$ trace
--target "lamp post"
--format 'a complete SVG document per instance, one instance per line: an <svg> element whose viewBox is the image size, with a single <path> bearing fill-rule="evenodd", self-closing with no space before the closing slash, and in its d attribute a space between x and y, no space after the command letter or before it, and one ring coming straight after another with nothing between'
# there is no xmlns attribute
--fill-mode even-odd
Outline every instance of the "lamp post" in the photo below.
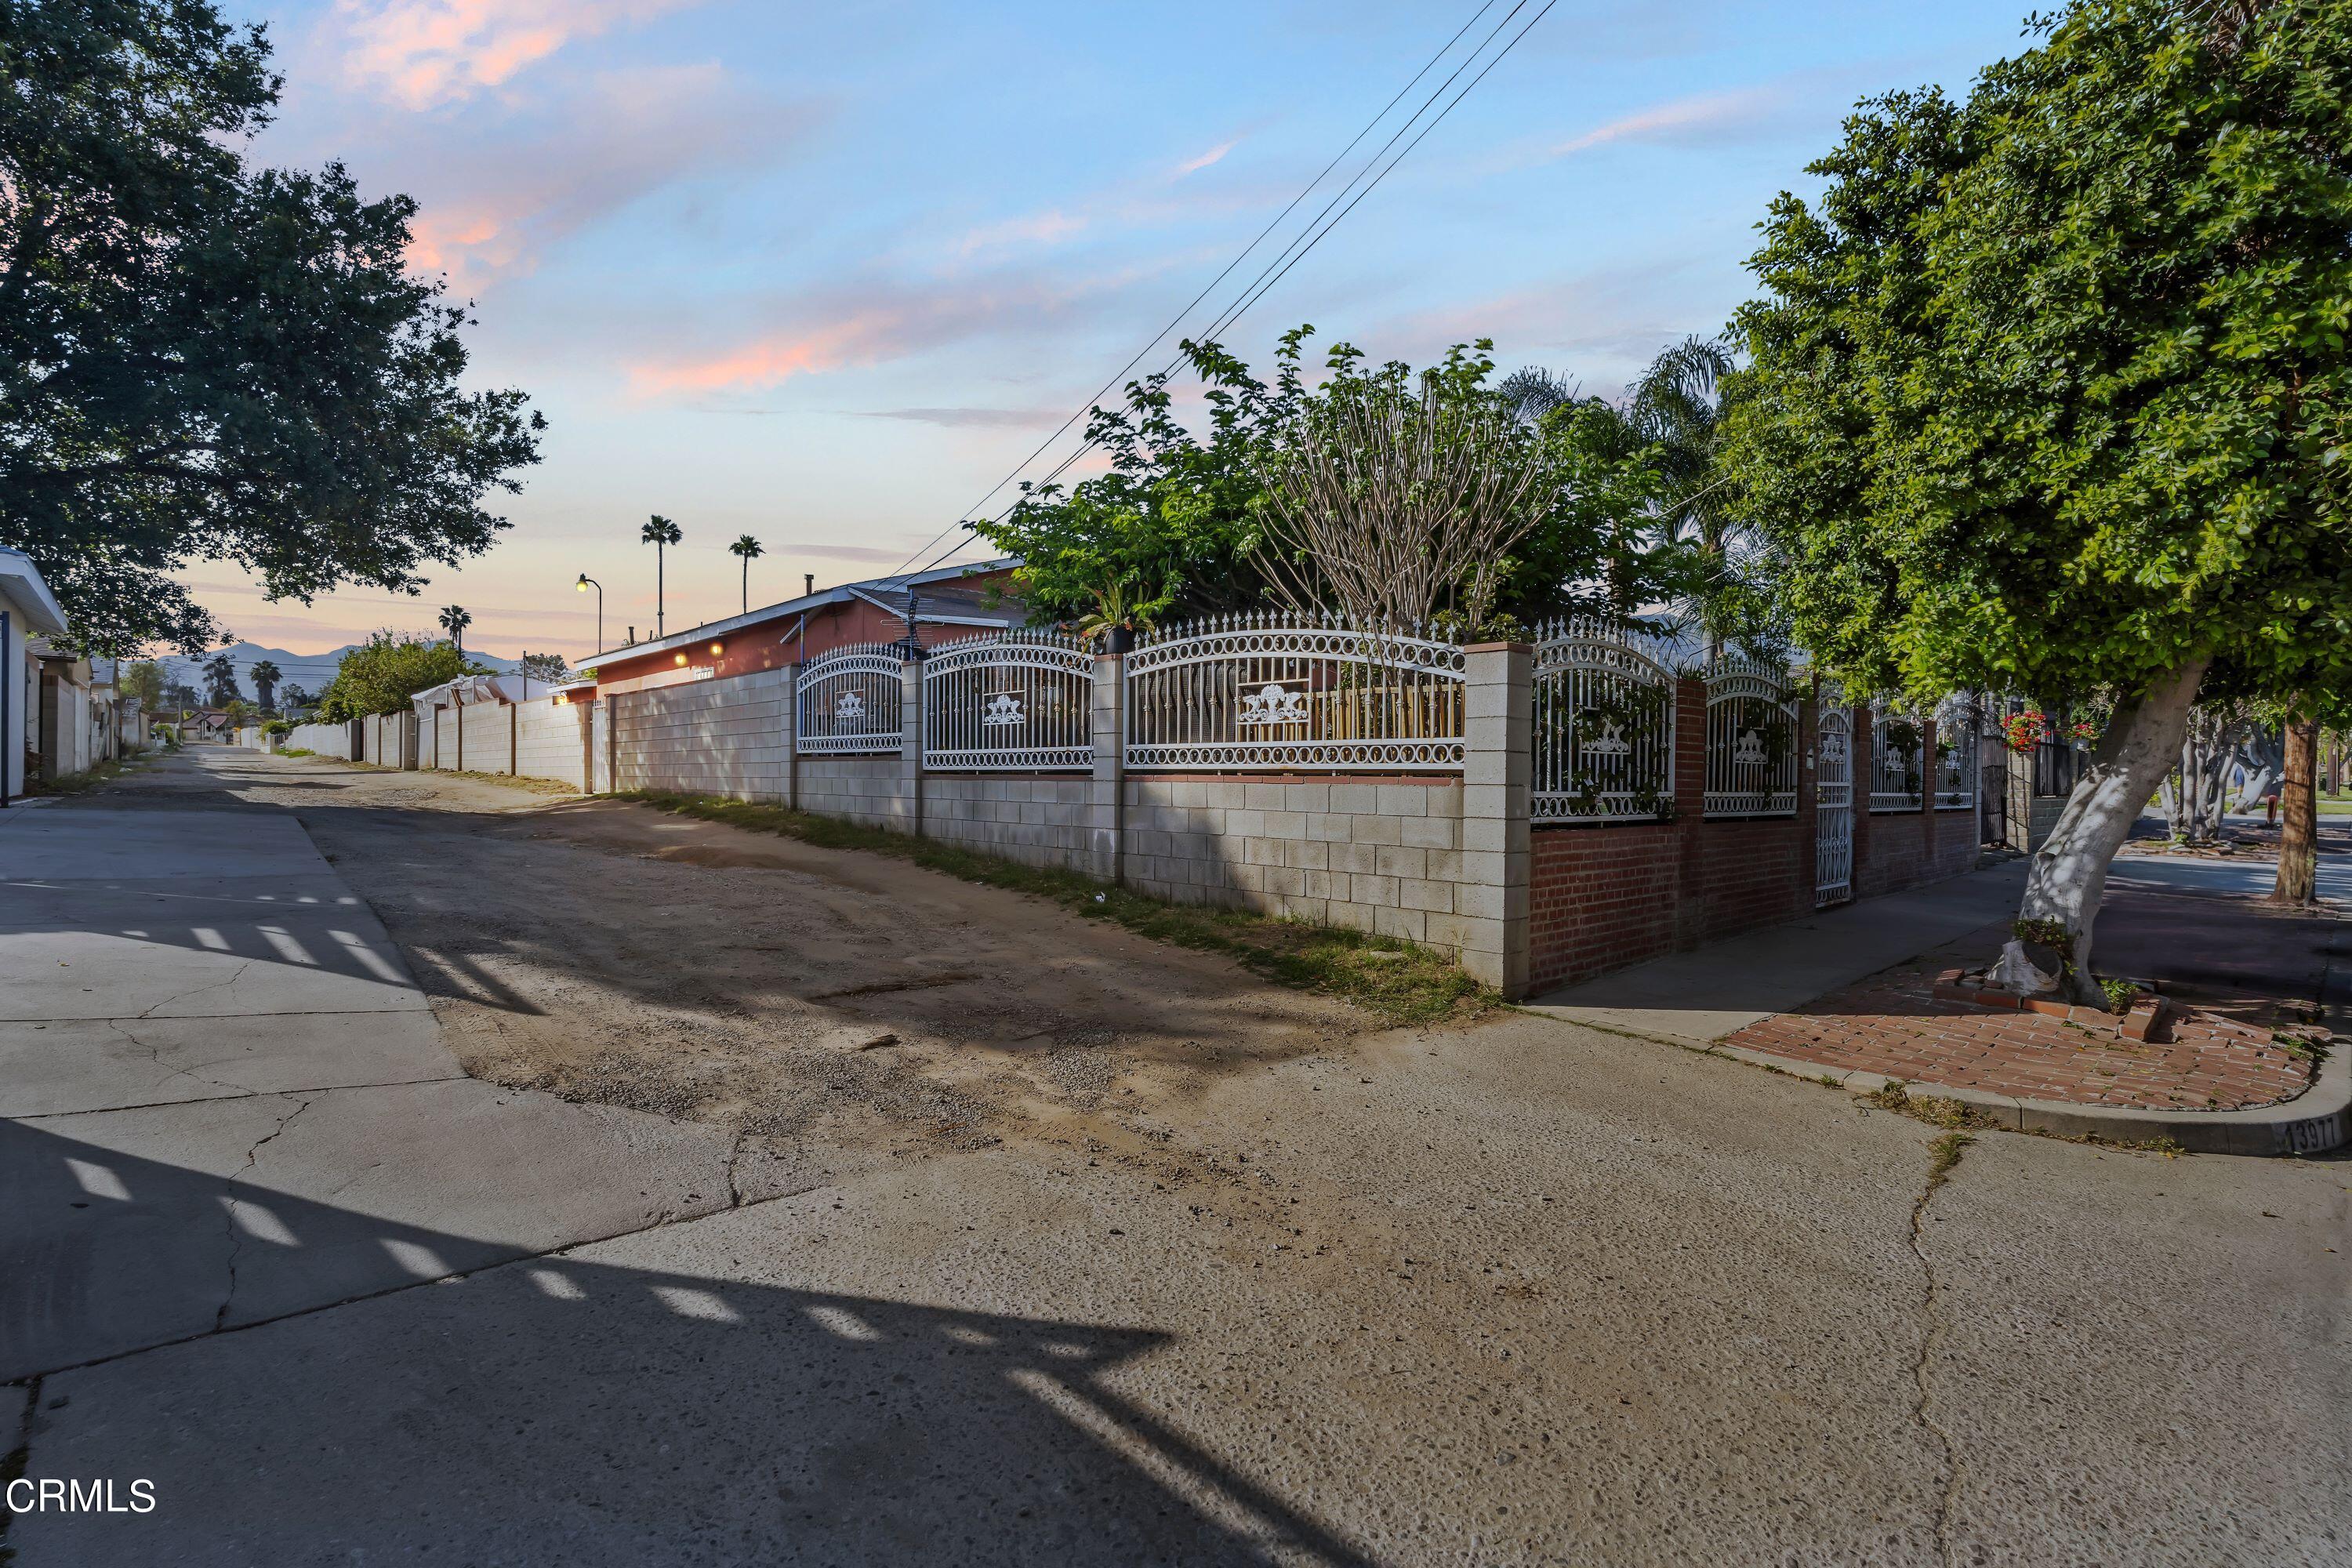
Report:
<svg viewBox="0 0 2352 1568"><path fill-rule="evenodd" d="M597 626L596 652L603 653L603 593L601 584L583 572L579 576L575 591L586 593L593 585L597 594Z"/></svg>

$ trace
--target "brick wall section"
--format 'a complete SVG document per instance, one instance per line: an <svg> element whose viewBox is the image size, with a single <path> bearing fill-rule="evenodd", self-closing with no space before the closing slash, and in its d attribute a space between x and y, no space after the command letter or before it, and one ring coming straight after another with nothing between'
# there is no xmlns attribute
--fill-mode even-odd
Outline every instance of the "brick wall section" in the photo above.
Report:
<svg viewBox="0 0 2352 1568"><path fill-rule="evenodd" d="M1538 994L1675 949L1680 873L1678 824L1661 823L1538 828L1532 834L1531 989Z"/></svg>
<svg viewBox="0 0 2352 1568"><path fill-rule="evenodd" d="M1698 940L1706 941L1758 926L1798 918L1812 911L1811 822L1783 817L1705 822L1700 834L1703 877Z"/></svg>

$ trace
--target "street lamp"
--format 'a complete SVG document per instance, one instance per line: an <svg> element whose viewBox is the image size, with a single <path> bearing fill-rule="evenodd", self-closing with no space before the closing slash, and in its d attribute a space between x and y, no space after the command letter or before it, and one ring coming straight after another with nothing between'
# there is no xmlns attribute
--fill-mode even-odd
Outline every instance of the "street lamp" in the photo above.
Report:
<svg viewBox="0 0 2352 1568"><path fill-rule="evenodd" d="M594 586L597 595L597 627L596 652L604 652L603 622L603 593L601 584L583 572L579 576L576 585L576 591L584 593Z"/></svg>

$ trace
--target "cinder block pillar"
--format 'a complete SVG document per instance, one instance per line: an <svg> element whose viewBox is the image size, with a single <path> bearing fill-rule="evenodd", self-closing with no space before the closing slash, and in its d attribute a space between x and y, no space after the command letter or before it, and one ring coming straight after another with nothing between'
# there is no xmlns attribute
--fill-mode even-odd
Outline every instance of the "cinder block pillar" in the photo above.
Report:
<svg viewBox="0 0 2352 1568"><path fill-rule="evenodd" d="M1110 883L1124 881L1123 833L1124 802L1123 657L1115 653L1097 654L1094 666L1090 728L1094 763L1084 814L1088 854L1087 873Z"/></svg>
<svg viewBox="0 0 2352 1568"><path fill-rule="evenodd" d="M926 834L922 789L923 707L922 662L919 658L901 661L901 704L902 731L900 794L908 814L908 830L919 837Z"/></svg>
<svg viewBox="0 0 2352 1568"><path fill-rule="evenodd" d="M799 718L799 681L803 666L796 661L784 667L782 731L785 752L785 805L792 809L801 809L800 772L800 755L797 745L797 729Z"/></svg>
<svg viewBox="0 0 2352 1568"><path fill-rule="evenodd" d="M1467 972L1515 1001L1528 994L1530 974L1533 647L1520 642L1472 645L1465 651L1464 783L1462 806L1462 879L1455 890L1456 910L1465 931L1461 960Z"/></svg>

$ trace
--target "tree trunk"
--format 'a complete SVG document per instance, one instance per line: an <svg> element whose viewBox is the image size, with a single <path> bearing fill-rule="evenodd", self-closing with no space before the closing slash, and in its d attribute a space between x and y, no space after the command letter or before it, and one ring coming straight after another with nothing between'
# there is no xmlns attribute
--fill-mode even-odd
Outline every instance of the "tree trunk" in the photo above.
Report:
<svg viewBox="0 0 2352 1568"><path fill-rule="evenodd" d="M2105 1008L2108 1005L2092 969L2094 928L2111 862L2165 773L2179 757L2191 707L2210 657L2200 657L2154 680L2140 696L2119 704L2088 765L2082 773L2051 836L2034 856L2020 911L2021 920L2059 922L2069 936L2069 965L2060 985L2069 1002Z"/></svg>
<svg viewBox="0 0 2352 1568"><path fill-rule="evenodd" d="M2315 901L2317 847L2315 782L2319 731L2315 721L2297 721L2287 725L2281 799L2283 828L2273 896L2274 901L2306 907Z"/></svg>

